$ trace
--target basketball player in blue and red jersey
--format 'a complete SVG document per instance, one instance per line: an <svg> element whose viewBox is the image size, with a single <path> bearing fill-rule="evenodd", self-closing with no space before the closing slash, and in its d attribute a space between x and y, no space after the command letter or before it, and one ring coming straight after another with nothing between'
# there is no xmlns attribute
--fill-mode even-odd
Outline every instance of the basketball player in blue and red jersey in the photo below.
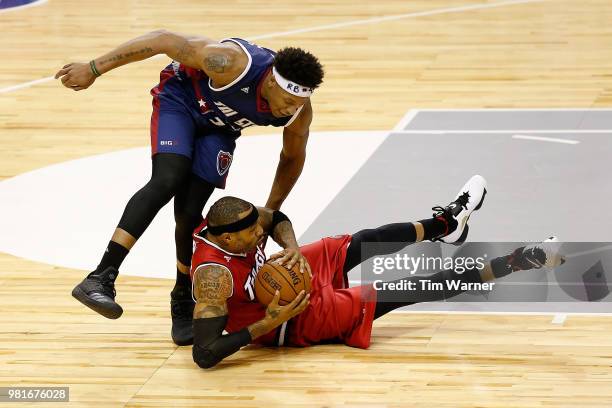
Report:
<svg viewBox="0 0 612 408"><path fill-rule="evenodd" d="M448 243L461 243L467 238L469 215L480 208L484 200L486 182L481 176L473 176L447 207L433 207L436 212L432 218L414 222L397 223L360 231L355 234L324 238L299 249L310 265L312 272L311 290L308 295L302 291L290 304L279 306L279 291L267 307L257 302L254 292L254 284L259 268L267 261L262 247L268 234L285 250L270 257L283 261L296 255L298 247L289 218L277 210L255 207L250 203L234 197L224 197L212 205L204 221L194 234L196 245L192 263L193 292L196 300L193 325L194 335L193 359L202 369L211 367L249 343L278 346L304 346L333 342L361 348L369 347L373 320L396 308L419 302L443 300L462 293L461 289L449 289L442 283L452 280L469 283L482 283L521 270L554 266L553 248L542 245L518 248L509 255L493 259L481 269L469 269L461 274L448 270L425 276L413 275L403 280L412 280L420 290L419 280L441 283L445 290L414 291L406 301L378 301L389 297L369 285L348 287L347 273L370 256L393 253L412 243L427 240L438 240ZM363 253L362 243L369 243L370 251Z"/></svg>
<svg viewBox="0 0 612 408"><path fill-rule="evenodd" d="M73 297L107 318L116 319L124 312L115 299L114 282L124 258L149 225L160 209L174 197L175 233L177 264L177 280L171 294L172 338L177 345L191 344L193 302L189 274L192 251L192 233L202 220L203 207L215 188L224 188L233 157L235 143L244 128L255 125L283 127L283 145L274 181L266 205L273 209L279 209L300 175L305 161L305 151L312 115L310 95L323 81L323 69L317 58L302 49L289 47L275 52L238 38L231 38L220 41L199 37L181 35L161 30L138 37L87 63L66 64L56 75L65 86L76 91L88 88L101 75L120 66L164 53L174 61L161 72L160 83L151 90L153 97L153 112L151 120L152 174L150 181L130 199L97 268L73 289Z"/></svg>

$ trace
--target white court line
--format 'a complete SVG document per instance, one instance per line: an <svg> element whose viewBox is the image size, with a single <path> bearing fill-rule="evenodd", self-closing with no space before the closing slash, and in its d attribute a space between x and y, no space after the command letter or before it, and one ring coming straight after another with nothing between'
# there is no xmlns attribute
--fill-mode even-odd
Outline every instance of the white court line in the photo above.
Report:
<svg viewBox="0 0 612 408"><path fill-rule="evenodd" d="M411 310L395 310L390 313L420 314L443 314L476 315L515 315L538 316L551 316L564 315L565 317L570 316L612 316L612 313L604 312L569 312L565 313L553 312L533 312L511 311L459 311L455 310L451 311L439 311Z"/></svg>
<svg viewBox="0 0 612 408"><path fill-rule="evenodd" d="M574 145L578 144L581 142L574 140L564 139L545 137L533 136L516 134L511 137L514 139L529 140L547 142L567 144Z"/></svg>
<svg viewBox="0 0 612 408"><path fill-rule="evenodd" d="M555 288L560 286L562 284L558 282L528 282L514 281L510 284L513 286L541 287L551 287ZM563 282L562 285L564 287L578 287L582 288L586 284L583 282ZM608 288L608 283L592 283L588 286L597 287L601 286ZM360 285L364 283L362 281L354 280L349 280L349 284ZM372 281L368 283L373 283Z"/></svg>
<svg viewBox="0 0 612 408"><path fill-rule="evenodd" d="M266 34L258 36L252 37L252 39L262 39L280 36L298 34L316 31L340 28L351 26L369 24L402 19L435 15L440 14L453 13L467 11L489 9L509 5L522 4L547 1L550 0L511 0L507 1L501 1L496 3L486 4L476 4L447 8L418 12L378 17L366 19L349 21L345 22L316 26L309 28L291 30L278 33Z"/></svg>
<svg viewBox="0 0 612 408"><path fill-rule="evenodd" d="M0 94L5 93L11 92L20 89L30 87L30 86L50 81L54 79L53 75L52 77L47 77L35 80L20 84L0 89Z"/></svg>
<svg viewBox="0 0 612 408"><path fill-rule="evenodd" d="M16 10L27 8L41 5L47 2L47 0L39 0L31 3L26 4L14 7L7 8L3 9L0 9L0 14L13 11Z"/></svg>
<svg viewBox="0 0 612 408"><path fill-rule="evenodd" d="M487 4L477 4L410 13L384 16L367 19L355 20L337 23L316 26L293 30L265 34L247 38L250 40L255 40L272 38L292 35L340 28L358 25L365 25L388 21L427 16L476 10L483 10L511 5L532 3L548 1L550 0L510 0ZM38 83L50 81L54 77L47 77L25 83L16 85L6 88L0 88L0 94L28 87Z"/></svg>
<svg viewBox="0 0 612 408"><path fill-rule="evenodd" d="M546 111L559 112L574 111L579 112L602 111L612 111L612 108L468 108L464 109L460 108L456 109L440 108L429 108L427 109L418 109L418 111L423 112L516 112L525 111L529 112Z"/></svg>
<svg viewBox="0 0 612 408"><path fill-rule="evenodd" d="M401 134L434 134L438 135L443 134L488 134L531 133L554 134L612 134L612 129L583 130L581 129L570 130L566 129L558 130L546 129L538 130L517 129L513 130L413 130L393 131L390 133ZM563 138L558 140L564 140Z"/></svg>
<svg viewBox="0 0 612 408"><path fill-rule="evenodd" d="M553 324L558 324L563 325L567 318L567 314L563 313L557 313L559 314L555 314L551 322Z"/></svg>
<svg viewBox="0 0 612 408"><path fill-rule="evenodd" d="M612 245L608 245L610 246L606 246L580 252L564 255L565 258L568 259L572 258L591 254L595 253L604 252L604 251L612 249Z"/></svg>
<svg viewBox="0 0 612 408"><path fill-rule="evenodd" d="M406 128L413 119L419 114L420 110L416 109L412 109L414 110L409 110L395 126L392 131L401 131Z"/></svg>

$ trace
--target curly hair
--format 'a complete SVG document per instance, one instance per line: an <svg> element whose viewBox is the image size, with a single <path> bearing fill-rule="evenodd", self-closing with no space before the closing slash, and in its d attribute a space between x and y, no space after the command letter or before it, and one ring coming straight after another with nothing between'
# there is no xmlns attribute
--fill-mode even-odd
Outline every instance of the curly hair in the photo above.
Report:
<svg viewBox="0 0 612 408"><path fill-rule="evenodd" d="M237 221L239 218L239 214L251 208L252 204L242 199L230 196L225 196L216 201L210 208L207 215L208 223L213 226L225 225Z"/></svg>
<svg viewBox="0 0 612 408"><path fill-rule="evenodd" d="M298 84L315 89L322 83L324 74L323 67L317 58L312 54L300 48L292 47L287 47L278 51L275 57L274 66L280 75Z"/></svg>

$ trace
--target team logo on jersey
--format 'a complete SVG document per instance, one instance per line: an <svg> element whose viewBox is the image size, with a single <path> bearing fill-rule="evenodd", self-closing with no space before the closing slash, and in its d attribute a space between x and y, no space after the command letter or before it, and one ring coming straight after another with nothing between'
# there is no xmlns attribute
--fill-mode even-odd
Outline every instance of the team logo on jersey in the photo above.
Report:
<svg viewBox="0 0 612 408"><path fill-rule="evenodd" d="M222 176L229 170L233 157L231 153L223 151L219 151L217 158L217 170L219 175Z"/></svg>
<svg viewBox="0 0 612 408"><path fill-rule="evenodd" d="M248 94L249 90L249 87L243 87L245 88L241 88L241 89L243 92Z"/></svg>

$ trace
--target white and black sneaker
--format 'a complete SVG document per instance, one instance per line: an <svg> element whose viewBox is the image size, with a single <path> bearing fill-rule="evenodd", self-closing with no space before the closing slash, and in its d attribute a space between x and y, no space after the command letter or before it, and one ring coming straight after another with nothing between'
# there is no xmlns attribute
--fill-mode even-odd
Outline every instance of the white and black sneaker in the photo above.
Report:
<svg viewBox="0 0 612 408"><path fill-rule="evenodd" d="M95 271L91 273L79 284L72 290L72 296L86 306L98 313L110 319L117 319L122 315L123 311L120 305L115 302L116 292L114 286L114 282L119 272L115 267L109 267L101 271Z"/></svg>
<svg viewBox="0 0 612 408"><path fill-rule="evenodd" d="M547 268L553 268L561 265L565 262L565 258L558 252L562 244L556 237L552 236L542 242L529 245L516 249L512 254L508 262L513 271Z"/></svg>
<svg viewBox="0 0 612 408"><path fill-rule="evenodd" d="M466 183L459 192L454 200L446 207L437 206L432 208L435 212L433 216L437 218L443 218L447 223L448 227L446 233L434 239L434 241L440 241L457 245L461 244L466 240L469 229L467 222L473 212L480 209L484 201L487 192L486 188L487 184L485 179L479 175L473 175Z"/></svg>

